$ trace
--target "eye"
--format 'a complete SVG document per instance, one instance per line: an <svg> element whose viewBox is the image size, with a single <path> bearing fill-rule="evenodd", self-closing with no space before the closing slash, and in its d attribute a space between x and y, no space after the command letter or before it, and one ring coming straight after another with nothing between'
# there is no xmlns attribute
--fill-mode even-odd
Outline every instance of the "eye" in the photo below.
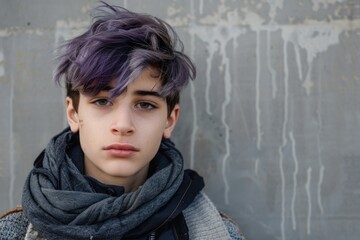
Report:
<svg viewBox="0 0 360 240"><path fill-rule="evenodd" d="M98 106L111 106L112 104L112 102L105 98L100 98L102 99L97 99L92 102L94 104Z"/></svg>
<svg viewBox="0 0 360 240"><path fill-rule="evenodd" d="M150 110L155 109L156 107L155 105L148 102L142 102L138 103L134 106L139 109Z"/></svg>

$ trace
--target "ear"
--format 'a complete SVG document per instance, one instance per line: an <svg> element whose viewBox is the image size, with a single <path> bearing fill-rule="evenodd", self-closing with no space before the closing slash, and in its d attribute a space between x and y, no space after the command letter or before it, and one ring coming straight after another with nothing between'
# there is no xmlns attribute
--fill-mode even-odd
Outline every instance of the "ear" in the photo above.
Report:
<svg viewBox="0 0 360 240"><path fill-rule="evenodd" d="M76 132L79 130L79 121L78 114L75 108L74 109L73 101L70 97L66 97L66 109L67 121L70 127L71 131L75 133Z"/></svg>
<svg viewBox="0 0 360 240"><path fill-rule="evenodd" d="M172 131L173 131L178 120L180 108L178 104L176 104L174 108L168 117L167 122L166 128L165 129L163 135L164 138L170 138L171 136Z"/></svg>

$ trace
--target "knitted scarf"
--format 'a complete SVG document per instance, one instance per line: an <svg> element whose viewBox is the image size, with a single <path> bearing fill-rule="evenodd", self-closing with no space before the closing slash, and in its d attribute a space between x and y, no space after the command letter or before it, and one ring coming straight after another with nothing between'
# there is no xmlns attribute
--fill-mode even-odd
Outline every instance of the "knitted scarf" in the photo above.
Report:
<svg viewBox="0 0 360 240"><path fill-rule="evenodd" d="M165 205L173 196L183 181L183 160L181 154L169 140L162 141L159 151L152 161L157 160L166 161L167 165L150 176L145 183L134 192L125 193L118 197L114 197L103 193L96 193L84 176L79 171L66 152L67 145L73 134L69 129L65 129L63 132L53 138L35 164L26 181L23 192L23 207L25 215L38 231L44 234L45 238L52 239L120 239L128 232L142 223Z"/></svg>

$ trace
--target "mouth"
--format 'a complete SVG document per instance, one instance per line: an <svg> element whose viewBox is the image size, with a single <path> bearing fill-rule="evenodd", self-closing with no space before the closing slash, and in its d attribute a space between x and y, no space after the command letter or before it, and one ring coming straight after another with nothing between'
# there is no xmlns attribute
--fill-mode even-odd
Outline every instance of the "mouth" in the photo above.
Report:
<svg viewBox="0 0 360 240"><path fill-rule="evenodd" d="M114 157L121 158L127 158L132 156L137 152L139 152L139 149L130 144L121 144L115 143L117 144L112 144L105 147L102 149L110 155Z"/></svg>

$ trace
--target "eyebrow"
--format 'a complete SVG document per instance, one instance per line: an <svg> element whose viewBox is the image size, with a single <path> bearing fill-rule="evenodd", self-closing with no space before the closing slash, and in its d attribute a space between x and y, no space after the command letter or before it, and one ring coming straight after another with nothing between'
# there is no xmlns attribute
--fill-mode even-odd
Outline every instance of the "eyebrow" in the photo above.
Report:
<svg viewBox="0 0 360 240"><path fill-rule="evenodd" d="M163 99L164 99L164 95L163 97L159 92L155 91L147 90L135 90L134 93L134 95L143 96L152 96L157 97ZM112 86L108 85L109 86L106 86L100 91L109 92L114 88ZM128 89L125 89L125 93L127 90Z"/></svg>
<svg viewBox="0 0 360 240"><path fill-rule="evenodd" d="M102 91L110 91L114 88L112 86L108 85L106 86L105 87L100 90Z"/></svg>
<svg viewBox="0 0 360 240"><path fill-rule="evenodd" d="M143 96L153 96L163 99L165 98L161 95L160 94L159 92L155 91L138 90L134 91L135 96L136 95Z"/></svg>

